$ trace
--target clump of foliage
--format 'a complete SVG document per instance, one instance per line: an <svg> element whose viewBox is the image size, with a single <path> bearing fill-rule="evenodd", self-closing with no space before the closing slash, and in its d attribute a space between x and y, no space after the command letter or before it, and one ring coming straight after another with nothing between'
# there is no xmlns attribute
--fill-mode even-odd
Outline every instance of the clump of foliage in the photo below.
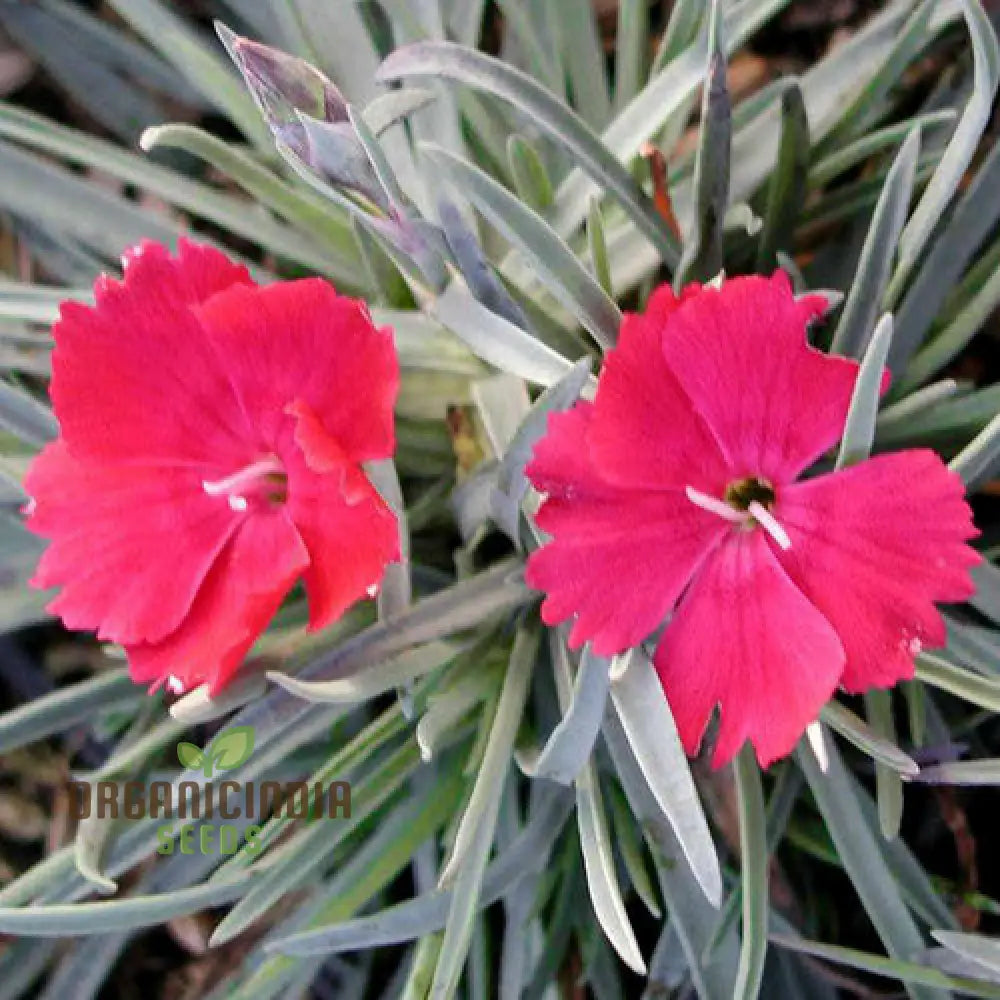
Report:
<svg viewBox="0 0 1000 1000"><path fill-rule="evenodd" d="M163 0L107 0L126 26L117 28L62 0L0 5L0 22L115 139L95 138L9 103L0 104L0 204L19 243L50 280L0 283L0 628L8 632L43 620L45 599L25 587L41 546L21 525L23 470L57 429L44 393L58 302L89 297L92 280L142 237L172 244L188 230L246 260L259 280L317 275L370 302L376 324L393 326L402 372L395 461L380 488L397 503L407 558L378 594L324 633L305 635L305 598L294 592L236 681L215 697L146 698L110 647L93 652L94 675L0 715L0 753L88 728L117 744L86 780L196 782L203 796L225 781L351 781L351 818L310 823L275 815L236 856L161 850L160 818L83 818L73 839L0 888L0 930L15 937L0 955L0 996L95 997L137 936L172 919L223 908L210 943L252 942L202 996L254 998L300 996L333 981L336 997L554 996L585 988L595 996L834 997L831 973L894 979L915 999L1000 996L1000 941L972 934L956 917L981 903L926 869L899 832L913 783L988 785L1000 780L988 737L1000 704L1000 581L988 525L970 602L947 609L948 647L919 653L915 681L825 707L817 740L763 773L746 755L719 773L689 762L642 648L624 665L570 649L563 628L544 629L521 568L536 539L526 464L549 416L585 396L627 310L643 307L654 285L786 269L799 292L822 289L836 304L815 336L822 347L894 374L886 397L875 378L860 378L841 454L934 446L975 495L1000 465L1000 391L947 373L1000 301L996 148L984 141L1000 72L997 38L978 0L895 0L799 77L781 76L739 101L729 93L727 63L789 0L675 1L658 44L652 45L647 0L620 0L612 72L588 0L404 0L225 4L221 44ZM843 868L874 932L860 948L822 903L830 865ZM252 731L253 752L231 768L202 766L217 729ZM159 95L186 112L212 112L217 128L163 123ZM928 54L942 67L931 86L913 93L906 76Z"/></svg>

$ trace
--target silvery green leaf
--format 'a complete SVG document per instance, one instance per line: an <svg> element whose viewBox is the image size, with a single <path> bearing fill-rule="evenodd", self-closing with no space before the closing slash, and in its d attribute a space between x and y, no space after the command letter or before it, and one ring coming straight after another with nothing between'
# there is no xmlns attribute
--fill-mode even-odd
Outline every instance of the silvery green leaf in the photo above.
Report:
<svg viewBox="0 0 1000 1000"><path fill-rule="evenodd" d="M559 380L539 396L520 425L502 456L496 478L496 488L491 492L490 507L496 524L520 547L520 518L521 506L529 485L524 470L533 452L535 445L545 433L550 413L568 409L577 401L590 376L590 359L581 359Z"/></svg>
<svg viewBox="0 0 1000 1000"><path fill-rule="evenodd" d="M933 231L952 198L977 148L981 136L988 122L1000 75L1000 50L991 24L978 0L962 0L962 9L970 36L973 50L975 81L971 96L941 160L899 240L899 260L887 294L887 303L891 306L898 301L914 267L925 249Z"/></svg>
<svg viewBox="0 0 1000 1000"><path fill-rule="evenodd" d="M522 770L533 778L546 778L566 785L574 781L589 759L598 735L604 714L610 683L609 660L594 655L587 646L581 655L575 678L571 674L569 655L561 632L554 630L550 632L551 655L563 716L534 759L520 761Z"/></svg>
<svg viewBox="0 0 1000 1000"><path fill-rule="evenodd" d="M605 59L592 0L562 0L556 25L560 35L559 41L565 54L565 63L575 105L582 118L594 129L600 129L606 124L611 111Z"/></svg>
<svg viewBox="0 0 1000 1000"><path fill-rule="evenodd" d="M500 374L477 380L472 384L472 397L481 417L487 440L494 454L498 456L505 454L515 436L522 421L531 409L531 401L524 380L512 375Z"/></svg>
<svg viewBox="0 0 1000 1000"><path fill-rule="evenodd" d="M1000 712L1000 679L976 674L935 653L923 652L916 656L916 677L925 683L946 691L968 702L993 712Z"/></svg>
<svg viewBox="0 0 1000 1000"><path fill-rule="evenodd" d="M900 381L900 392L915 389L955 359L987 322L1000 302L1000 272L995 272L976 293L964 300L960 310L912 359L907 366Z"/></svg>
<svg viewBox="0 0 1000 1000"><path fill-rule="evenodd" d="M649 44L649 6L646 0L623 0L619 4L616 37L614 104L616 110L620 110L641 90L647 79Z"/></svg>
<svg viewBox="0 0 1000 1000"><path fill-rule="evenodd" d="M781 136L776 167L770 182L763 229L758 246L757 271L764 272L773 267L778 251L791 251L794 229L805 200L811 146L808 117L799 82L793 80L781 93Z"/></svg>
<svg viewBox="0 0 1000 1000"><path fill-rule="evenodd" d="M891 146L906 140L914 130L921 133L953 124L958 116L952 109L943 109L913 116L871 132L822 158L811 168L808 178L810 187L819 188Z"/></svg>
<svg viewBox="0 0 1000 1000"><path fill-rule="evenodd" d="M572 369L572 363L524 330L485 308L457 283L452 283L429 307L435 319L458 336L478 357L502 371L510 373L533 383L548 386L554 385Z"/></svg>
<svg viewBox="0 0 1000 1000"><path fill-rule="evenodd" d="M805 775L841 860L877 932L890 956L897 960L904 959L923 946L922 938L905 904L879 845L859 813L859 805L852 789L849 775L835 746L828 746L829 764L826 772L821 771L812 754L800 748L796 758ZM940 992L912 983L907 987L912 1000L944 1000Z"/></svg>
<svg viewBox="0 0 1000 1000"><path fill-rule="evenodd" d="M580 844L589 893L598 921L615 950L628 967L640 975L646 975L646 966L626 912L615 870L615 862L596 769L592 762L586 762L576 775L577 820L580 837Z"/></svg>
<svg viewBox="0 0 1000 1000"><path fill-rule="evenodd" d="M500 281L483 251L475 234L453 202L441 195L438 199L438 214L445 241L455 260L467 285L475 298L488 309L519 327L526 328L527 322L523 311Z"/></svg>
<svg viewBox="0 0 1000 1000"><path fill-rule="evenodd" d="M998 415L967 445L949 463L949 468L960 476L965 484L967 491L971 492L995 474L1000 464L1000 415Z"/></svg>
<svg viewBox="0 0 1000 1000"><path fill-rule="evenodd" d="M83 903L35 905L28 907L0 908L0 930L20 936L52 936L57 937L97 935L154 926L175 918L233 901L247 891L257 873L252 870L223 882L206 883L192 888L117 900Z"/></svg>
<svg viewBox="0 0 1000 1000"><path fill-rule="evenodd" d="M267 678L292 694L311 702L346 704L361 702L414 680L448 662L461 651L460 647L446 641L436 640L403 652L381 663L351 676L337 680L312 682L298 680L295 676L272 671L267 674Z"/></svg>
<svg viewBox="0 0 1000 1000"><path fill-rule="evenodd" d="M360 141L353 125L349 122L325 122L298 111L296 119L301 132L299 140L294 146L288 142L289 134L287 129L281 131L279 138L282 143L312 169L331 184L357 192L386 212L390 206L385 188L373 168L369 155Z"/></svg>
<svg viewBox="0 0 1000 1000"><path fill-rule="evenodd" d="M231 72L221 53L216 50L177 13L158 0L108 0L112 9L167 62L171 64L215 106L219 108L249 138L258 143L263 142L266 134L254 107L235 74Z"/></svg>
<svg viewBox="0 0 1000 1000"><path fill-rule="evenodd" d="M602 346L610 347L616 340L622 317L617 305L596 282L544 219L519 201L482 170L438 147L427 146L424 154L476 207L498 231L525 255L532 265L545 277L550 289Z"/></svg>
<svg viewBox="0 0 1000 1000"><path fill-rule="evenodd" d="M914 760L897 747L894 743L875 732L860 718L837 701L831 700L822 710L821 717L824 722L863 752L875 760L893 768L896 772L909 778L915 777L920 773L920 769Z"/></svg>
<svg viewBox="0 0 1000 1000"><path fill-rule="evenodd" d="M709 901L716 907L721 902L722 882L718 858L673 717L651 663L642 650L634 650L626 656L625 670L612 669L611 695L615 711L628 738L642 773L660 809L674 831L694 875Z"/></svg>
<svg viewBox="0 0 1000 1000"><path fill-rule="evenodd" d="M496 691L496 672L491 670L463 674L451 682L446 681L430 695L426 710L417 725L415 734L423 760L428 761L433 758L443 734L456 727L463 717L478 703L489 700Z"/></svg>
<svg viewBox="0 0 1000 1000"><path fill-rule="evenodd" d="M675 291L694 280L709 281L723 270L723 228L729 201L731 142L732 138L731 105L727 81L727 69L723 39L721 34L723 17L718 0L713 0L709 24L709 61L702 95L701 124L693 178L694 210L691 228L684 242L683 254L674 277Z"/></svg>
<svg viewBox="0 0 1000 1000"><path fill-rule="evenodd" d="M96 711L109 707L131 705L143 699L144 694L129 678L127 669L122 668L103 672L90 679L66 686L4 713L0 718L0 753L5 753L17 747L43 739L93 718Z"/></svg>
<svg viewBox="0 0 1000 1000"><path fill-rule="evenodd" d="M373 914L293 936L268 944L267 949L289 955L331 954L411 941L444 928L453 893L449 890L437 889L422 896L389 907ZM511 844L487 867L478 904L484 908L499 900L520 879L536 874L544 869L553 843L563 828L572 808L573 798L569 791L551 786L538 796L525 827Z"/></svg>
<svg viewBox="0 0 1000 1000"><path fill-rule="evenodd" d="M363 114L371 133L377 137L391 127L435 100L436 95L429 90L417 88L397 88L377 97L364 107Z"/></svg>
<svg viewBox="0 0 1000 1000"><path fill-rule="evenodd" d="M551 207L554 195L551 182L544 163L532 145L524 137L514 134L509 137L506 148L509 167L515 190L519 197L535 211L541 213L546 211Z"/></svg>
<svg viewBox="0 0 1000 1000"><path fill-rule="evenodd" d="M876 418L884 378L885 364L893 331L892 314L886 314L879 322L865 353L853 392L835 468L840 469L868 458L875 438Z"/></svg>
<svg viewBox="0 0 1000 1000"><path fill-rule="evenodd" d="M926 997L941 1000L952 995L951 990L960 991L962 995L997 1000L1000 996L1000 988L989 983L950 977L941 971L923 964L896 958L888 958L854 949L812 941L784 934L774 934L771 939L776 946L876 975L903 982L910 997ZM913 955L920 955L924 948L913 949Z"/></svg>
<svg viewBox="0 0 1000 1000"><path fill-rule="evenodd" d="M51 410L22 390L16 388L5 381L0 380L0 428L5 429L27 444L37 447L42 447L58 435L58 425L55 417Z"/></svg>
<svg viewBox="0 0 1000 1000"><path fill-rule="evenodd" d="M893 258L905 221L914 185L921 133L913 130L903 144L885 181L858 263L855 275L833 339L831 351L850 357L860 357L865 353L889 278Z"/></svg>
<svg viewBox="0 0 1000 1000"><path fill-rule="evenodd" d="M735 1000L756 1000L760 989L767 949L769 901L768 894L768 868L769 856L763 795L759 768L751 746L747 744L742 749L733 764L736 787L739 819L741 869L740 890L742 905L742 945L733 994Z"/></svg>
<svg viewBox="0 0 1000 1000"><path fill-rule="evenodd" d="M548 91L525 74L487 55L449 43L417 43L396 51L379 67L378 80L388 83L409 76L437 76L481 89L511 103L527 115L578 158L583 167L618 199L637 227L669 262L676 259L676 244L672 235L657 215L642 190L586 123Z"/></svg>
<svg viewBox="0 0 1000 1000"><path fill-rule="evenodd" d="M1000 785L1000 758L959 761L949 761L936 765L923 768L916 780L923 783L950 785L991 786Z"/></svg>
<svg viewBox="0 0 1000 1000"><path fill-rule="evenodd" d="M893 840L898 836L901 825L904 805L902 784L898 770L876 760L876 791L880 829L885 840ZM875 689L865 693L866 711L871 728L879 737L892 744L896 741L895 725L893 720L891 699L888 691Z"/></svg>
<svg viewBox="0 0 1000 1000"><path fill-rule="evenodd" d="M439 884L444 889L456 884L462 876L467 857L472 859L473 870L481 863L485 867L496 819L496 789L501 786L510 764L515 739L537 654L539 637L537 629L522 628L518 631L504 683L472 793L457 830L449 859L440 876ZM484 842L479 835L488 828L489 836Z"/></svg>

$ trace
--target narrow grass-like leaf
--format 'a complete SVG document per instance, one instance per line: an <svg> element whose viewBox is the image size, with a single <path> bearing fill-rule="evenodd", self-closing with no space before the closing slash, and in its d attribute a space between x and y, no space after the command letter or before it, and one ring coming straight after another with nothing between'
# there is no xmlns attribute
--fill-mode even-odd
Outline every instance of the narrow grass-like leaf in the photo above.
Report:
<svg viewBox="0 0 1000 1000"><path fill-rule="evenodd" d="M532 145L520 135L514 134L509 137L507 144L507 156L510 171L516 193L526 204L539 213L547 211L553 202L553 189L546 167Z"/></svg>
<svg viewBox="0 0 1000 1000"><path fill-rule="evenodd" d="M371 133L377 137L394 125L423 108L435 100L436 95L428 90L417 88L398 88L381 95L370 102L363 110L364 119Z"/></svg>
<svg viewBox="0 0 1000 1000"><path fill-rule="evenodd" d="M302 828L270 865L266 865L263 874L215 929L210 940L214 947L233 939L272 907L281 897L302 885L305 880L314 875L336 846L398 791L419 764L419 754L411 743L399 749L352 788L350 816L329 824L321 818ZM256 866L249 869L252 874Z"/></svg>
<svg viewBox="0 0 1000 1000"><path fill-rule="evenodd" d="M900 895L899 890L877 842L861 816L848 773L836 746L829 744L829 767L824 774L809 750L799 749L797 759L805 775L841 860L878 934L892 958L904 961L923 946L923 940ZM912 1000L943 1000L943 994L912 982L908 988Z"/></svg>
<svg viewBox="0 0 1000 1000"><path fill-rule="evenodd" d="M970 493L987 480L993 477L1000 466L1000 415L997 415L949 464L949 468L961 477Z"/></svg>
<svg viewBox="0 0 1000 1000"><path fill-rule="evenodd" d="M593 654L587 646L583 652L575 679L571 676L568 654L558 633L552 631L552 658L558 691L567 691L563 716L534 761L521 763L522 770L534 778L547 778L567 785L575 779L587 762L597 738L604 712L610 683L608 660Z"/></svg>
<svg viewBox="0 0 1000 1000"><path fill-rule="evenodd" d="M0 754L15 748L47 737L93 719L96 712L109 708L137 703L145 697L144 692L129 679L127 668L104 671L88 680L64 687L0 715Z"/></svg>
<svg viewBox="0 0 1000 1000"><path fill-rule="evenodd" d="M573 369L572 363L529 333L481 305L459 284L453 282L431 305L431 312L438 321L458 336L478 357L502 371L515 375L535 384L553 386Z"/></svg>
<svg viewBox="0 0 1000 1000"><path fill-rule="evenodd" d="M58 425L55 417L51 410L28 394L0 379L0 426L27 444L37 447L42 447L58 435Z"/></svg>
<svg viewBox="0 0 1000 1000"><path fill-rule="evenodd" d="M615 343L621 318L618 307L545 221L480 169L438 147L425 148L426 156L486 217L510 242L520 249L551 285L551 290L606 349Z"/></svg>
<svg viewBox="0 0 1000 1000"><path fill-rule="evenodd" d="M916 354L907 366L899 385L899 392L915 389L957 357L973 338L981 330L1000 303L1000 271L996 271L972 297L965 302L959 313Z"/></svg>
<svg viewBox="0 0 1000 1000"><path fill-rule="evenodd" d="M855 386L835 467L840 469L869 458L875 436L876 418L882 388L884 381L885 365L893 330L891 314L886 314L879 322L867 346Z"/></svg>
<svg viewBox="0 0 1000 1000"><path fill-rule="evenodd" d="M851 287L833 338L831 350L835 353L859 359L866 350L889 278L892 260L904 225L913 189L919 152L920 133L914 129L903 144L887 176L864 243Z"/></svg>
<svg viewBox="0 0 1000 1000"><path fill-rule="evenodd" d="M453 895L452 891L439 889L376 913L323 928L296 934L269 944L266 949L292 955L316 955L371 948L414 940L444 928ZM487 868L478 905L482 908L497 902L519 879L539 873L545 866L553 843L565 824L573 802L570 791L549 786L539 797L527 824L514 841Z"/></svg>
<svg viewBox="0 0 1000 1000"><path fill-rule="evenodd" d="M884 407L877 416L877 432L889 427L905 425L907 421L938 403L955 396L960 390L960 384L952 379L945 379L926 386L907 395L903 398ZM898 328L892 342L895 343L899 333ZM892 349L890 345L890 359Z"/></svg>
<svg viewBox="0 0 1000 1000"><path fill-rule="evenodd" d="M824 722L859 749L874 760L892 768L896 773L912 778L921 772L918 765L892 742L874 731L852 712L837 701L832 700L822 709L821 717Z"/></svg>
<svg viewBox="0 0 1000 1000"><path fill-rule="evenodd" d="M939 220L946 209L975 153L982 134L989 120L1000 74L1000 50L991 23L978 0L960 0L972 43L974 66L974 84L970 98L941 160L899 240L899 260L886 295L886 304L890 309L898 301Z"/></svg>
<svg viewBox="0 0 1000 1000"><path fill-rule="evenodd" d="M450 857L441 875L440 885L453 890L437 965L429 993L430 1000L444 1000L454 995L469 948L474 921L479 909L484 877L494 836L500 800L497 793L503 782L510 763L514 740L527 696L537 654L539 636L537 628L522 628L517 635L480 769L470 799L458 828Z"/></svg>
<svg viewBox="0 0 1000 1000"><path fill-rule="evenodd" d="M175 12L157 0L109 0L111 7L168 62L175 66L183 78L189 81L201 91L210 102L221 110L250 138L260 145L266 145L269 135L251 99L219 52L215 51Z"/></svg>
<svg viewBox="0 0 1000 1000"><path fill-rule="evenodd" d="M923 768L916 779L922 783L952 785L989 786L1000 786L1000 758L945 762L941 764Z"/></svg>
<svg viewBox="0 0 1000 1000"><path fill-rule="evenodd" d="M637 227L653 244L669 264L677 260L676 242L637 183L583 120L529 76L489 56L449 43L417 43L395 51L379 68L378 79L382 82L392 82L405 77L426 75L444 78L483 90L513 104L571 152L598 183L604 186L618 199Z"/></svg>
<svg viewBox="0 0 1000 1000"><path fill-rule="evenodd" d="M595 277L601 287L610 297L614 294L602 213L599 199L593 198L587 220L587 235L589 251Z"/></svg>
<svg viewBox="0 0 1000 1000"><path fill-rule="evenodd" d="M651 663L642 651L633 649L623 672L613 668L611 690L615 711L628 738L643 775L660 809L675 833L694 875L709 901L716 907L720 904L722 892L721 873L715 847L697 793L675 723Z"/></svg>
<svg viewBox="0 0 1000 1000"><path fill-rule="evenodd" d="M932 935L941 945L973 962L984 966L996 973L1000 973L1000 939L993 938L978 934L971 934L945 930L932 930Z"/></svg>
<svg viewBox="0 0 1000 1000"><path fill-rule="evenodd" d="M98 935L159 925L177 917L194 913L230 902L245 893L257 874L251 870L243 875L221 882L204 884L192 888L119 900L86 903L38 905L19 908L0 908L0 931L21 936L50 936L57 937Z"/></svg>
<svg viewBox="0 0 1000 1000"><path fill-rule="evenodd" d="M1000 145L996 145L990 152L968 189L962 196L920 265L897 313L898 331L890 357L890 366L896 374L908 373L907 364L918 349L938 316L950 292L954 288L979 247L994 228L1000 209L995 193L1000 182ZM972 295L971 291L962 293L959 301L963 306ZM990 275L995 271L995 265L989 268Z"/></svg>
<svg viewBox="0 0 1000 1000"><path fill-rule="evenodd" d="M473 852L477 833L484 825L495 826L496 789L501 786L511 761L515 737L538 650L539 636L537 629L524 628L518 632L509 667L471 797L458 827L450 856L440 876L439 885L449 888L458 878L468 853ZM489 842L483 846L488 856Z"/></svg>
<svg viewBox="0 0 1000 1000"><path fill-rule="evenodd" d="M945 991L957 990L964 996L996 1000L1000 997L1000 987L988 983L953 977L931 967L900 959L888 958L849 948L780 935L771 935L771 941L778 946L876 975L900 981L909 986L908 991L912 997L918 995L940 998L951 995Z"/></svg>
<svg viewBox="0 0 1000 1000"><path fill-rule="evenodd" d="M298 680L295 676L272 671L267 674L269 679L294 695L311 702L339 704L349 704L364 701L408 683L446 663L461 651L458 646L448 642L438 640L408 650L378 665L351 676L337 680L311 682Z"/></svg>
<svg viewBox="0 0 1000 1000"><path fill-rule="evenodd" d="M482 305L518 326L526 327L526 320L523 311L514 300L496 274L480 244L475 233L455 204L441 195L438 199L438 214L445 240L472 294Z"/></svg>
<svg viewBox="0 0 1000 1000"><path fill-rule="evenodd" d="M885 839L892 840L898 836L904 808L902 783L898 771L876 760L876 791L880 828ZM889 691L875 689L865 694L866 713L873 731L882 739L894 744L896 737Z"/></svg>
<svg viewBox="0 0 1000 1000"><path fill-rule="evenodd" d="M644 0L621 0L618 6L618 18L616 36L614 103L615 111L620 111L641 89L647 78L649 43L649 4Z"/></svg>
<svg viewBox="0 0 1000 1000"><path fill-rule="evenodd" d="M683 850L650 787L633 752L633 744L620 722L617 714L609 707L602 732L632 812L643 831L650 846L664 900L683 952L684 961L698 995L706 1000L730 1000L738 962L739 943L731 927L725 935L709 964L702 958L718 922L718 911L701 890L689 866L682 862ZM654 954L653 965L659 964ZM663 701L661 691L657 700Z"/></svg>
<svg viewBox="0 0 1000 1000"><path fill-rule="evenodd" d="M845 139L865 130L871 119L875 110L929 40L928 28L936 0L924 0L903 26L876 72L870 75L858 94L843 111L839 126L832 134L837 143L842 143Z"/></svg>
<svg viewBox="0 0 1000 1000"><path fill-rule="evenodd" d="M627 915L615 872L615 864L595 766L589 761L576 776L577 818L581 848L589 893L599 923L618 954L628 967L642 976L646 973L646 966Z"/></svg>
<svg viewBox="0 0 1000 1000"><path fill-rule="evenodd" d="M770 182L763 229L758 247L757 270L764 274L774 267L779 251L791 252L794 229L805 200L810 153L809 123L801 88L794 79L781 93L781 136L776 167Z"/></svg>
<svg viewBox="0 0 1000 1000"><path fill-rule="evenodd" d="M902 142L914 131L921 133L953 123L957 116L950 108L917 115L873 131L818 161L811 169L808 176L809 187L822 188L831 181L889 147Z"/></svg>
<svg viewBox="0 0 1000 1000"><path fill-rule="evenodd" d="M532 455L535 444L545 434L550 413L567 409L577 401L584 386L590 377L590 359L583 359L574 365L566 375L540 395L519 427L502 456L497 474L497 484L491 498L491 512L498 525L519 548L521 544L520 527L521 505L529 486L524 470Z"/></svg>
<svg viewBox="0 0 1000 1000"><path fill-rule="evenodd" d="M629 810L627 801L617 782L609 781L605 786L611 811L616 845L619 851L626 871L634 889L651 916L659 920L663 914L649 875L643 846L637 833L635 820Z"/></svg>
<svg viewBox="0 0 1000 1000"><path fill-rule="evenodd" d="M734 769L739 817L741 869L742 928L742 945L733 994L735 1000L755 1000L759 994L767 948L768 924L768 851L764 803L759 769L751 746L747 743L734 761Z"/></svg>
<svg viewBox="0 0 1000 1000"><path fill-rule="evenodd" d="M1000 712L1000 680L984 677L963 668L933 653L924 652L917 655L916 662L916 677L927 684L948 692L970 703L993 712Z"/></svg>
<svg viewBox="0 0 1000 1000"><path fill-rule="evenodd" d="M692 228L685 241L683 254L674 277L675 291L694 280L710 281L723 270L723 240L724 222L729 200L731 144L732 138L731 105L727 81L727 65L720 33L722 20L719 0L713 0L710 32L710 55L702 97L700 133L693 180L695 201Z"/></svg>
<svg viewBox="0 0 1000 1000"><path fill-rule="evenodd" d="M552 19L559 36L575 107L582 118L595 130L603 128L611 114L605 58L596 21L594 7L590 0L563 0L553 11L557 16Z"/></svg>

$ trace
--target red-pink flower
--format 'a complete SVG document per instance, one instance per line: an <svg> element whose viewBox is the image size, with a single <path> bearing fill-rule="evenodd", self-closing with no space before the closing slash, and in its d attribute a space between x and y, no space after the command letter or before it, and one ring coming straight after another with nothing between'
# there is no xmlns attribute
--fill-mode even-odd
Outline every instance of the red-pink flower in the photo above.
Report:
<svg viewBox="0 0 1000 1000"><path fill-rule="evenodd" d="M125 646L134 679L180 692L204 683L215 693L229 680L296 580L304 579L313 630L326 626L378 584L388 562L399 557L395 518L362 471L361 463L390 456L394 446L393 412L399 377L391 331L375 329L364 303L340 296L323 280L311 279L257 287L244 269L210 248L182 241L176 259L155 243L145 243L126 254L124 280L98 279L95 307L67 301L55 326L51 394L62 435L37 457L26 478L32 531L51 539L32 583L63 590L49 606L72 629L95 629L99 637Z"/></svg>
<svg viewBox="0 0 1000 1000"><path fill-rule="evenodd" d="M527 581L547 594L542 616L551 625L575 616L570 643L589 641L599 655L618 653L645 639L670 616L653 658L688 753L696 752L716 705L721 712L713 762L719 767L750 739L763 766L788 753L838 686L854 693L913 677L915 652L945 643L945 628L934 601L962 601L973 592L969 569L979 558L965 542L976 534L961 482L931 450L914 450L880 456L841 471L797 481L841 437L858 370L857 362L823 354L807 345L806 325L827 306L821 295L795 299L783 272L770 279L751 277L726 281L720 289L691 287L678 300L667 287L655 293L645 314L628 316L601 375L596 400L552 417L527 471L534 485L547 495L536 521L554 539L531 556Z"/></svg>

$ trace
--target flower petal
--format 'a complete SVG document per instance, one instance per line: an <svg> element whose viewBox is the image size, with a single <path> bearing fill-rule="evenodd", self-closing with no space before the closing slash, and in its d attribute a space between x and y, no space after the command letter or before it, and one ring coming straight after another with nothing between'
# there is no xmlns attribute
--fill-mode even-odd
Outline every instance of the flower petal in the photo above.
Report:
<svg viewBox="0 0 1000 1000"><path fill-rule="evenodd" d="M387 563L401 558L397 519L357 464L337 464L340 449L324 432L300 400L289 408L299 417L295 437L301 449L287 453L286 466L289 478L287 509L310 555L310 564L303 575L310 606L310 630L318 630L332 623L358 600L371 595L382 579Z"/></svg>
<svg viewBox="0 0 1000 1000"><path fill-rule="evenodd" d="M944 625L933 603L964 601L975 590L968 570L979 562L979 555L964 542L977 535L961 481L931 450L912 450L877 457L847 469L782 489L774 513L791 538L791 549L777 555L791 578L837 630L848 656L842 684L850 692L889 686L913 675L913 655L923 646L941 646L946 640Z"/></svg>
<svg viewBox="0 0 1000 1000"><path fill-rule="evenodd" d="M627 490L603 480L587 457L586 441L594 416L594 405L584 403L567 412L550 415L548 435L539 442L526 472L536 487L549 494L536 518L538 526L555 538L530 556L526 578L529 584L547 593L541 612L546 623L555 624L577 614L569 639L573 647L589 640L595 654L608 655L629 648L649 635L663 621L703 557L727 530L727 523L693 505L682 491Z"/></svg>
<svg viewBox="0 0 1000 1000"><path fill-rule="evenodd" d="M663 635L654 660L687 753L695 754L716 704L720 706L720 722L712 764L717 768L732 758L749 738L763 767L788 753L836 689L844 663L844 651L834 630L791 581L770 551L765 533L760 530L736 531L707 558Z"/></svg>
<svg viewBox="0 0 1000 1000"><path fill-rule="evenodd" d="M250 648L269 623L289 590L310 562L304 544L283 508L277 507L244 520L217 559L180 626L159 643L126 644L132 678L138 683L163 683L175 678L172 685L183 691L208 683L211 695L217 693L235 673Z"/></svg>
<svg viewBox="0 0 1000 1000"><path fill-rule="evenodd" d="M354 463L388 457L394 448L393 407L400 379L391 330L374 328L365 303L338 295L328 283L317 278L275 284L264 288L235 287L207 302L199 311L235 385L251 425L258 429L261 447L274 448L287 420L285 408L294 399L302 400Z"/></svg>
<svg viewBox="0 0 1000 1000"><path fill-rule="evenodd" d="M53 327L55 342L51 396L68 447L74 455L103 461L243 464L247 457L242 415L226 373L190 307L233 285L251 286L246 268L232 264L218 251L181 240L177 258L171 258L164 246L146 241L126 255L124 281L103 277L97 282L94 308L75 302L62 303L60 319Z"/></svg>
<svg viewBox="0 0 1000 1000"><path fill-rule="evenodd" d="M625 317L617 347L608 353L599 381L594 416L589 432L589 447L595 466L608 481L626 487L681 489L690 484L708 492L720 493L728 480L725 460L713 436L663 357L662 338L679 304L667 287L655 293L646 314L630 314Z"/></svg>
<svg viewBox="0 0 1000 1000"><path fill-rule="evenodd" d="M854 361L821 353L807 345L806 324L827 307L821 295L795 299L786 275L778 270L772 278L743 277L725 281L719 290L707 287L687 299L669 316L662 341L666 362L696 408L710 426L736 477L759 476L777 483L791 481L837 442L842 434L859 366Z"/></svg>
<svg viewBox="0 0 1000 1000"><path fill-rule="evenodd" d="M197 591L218 554L237 526L237 517L227 504L204 494L197 472L189 468L112 465L76 461L61 439L48 445L31 465L24 486L34 501L27 528L51 540L31 583L40 587L64 587L49 607L71 629L96 629L101 638L122 642L157 641L175 629L189 609Z"/></svg>

